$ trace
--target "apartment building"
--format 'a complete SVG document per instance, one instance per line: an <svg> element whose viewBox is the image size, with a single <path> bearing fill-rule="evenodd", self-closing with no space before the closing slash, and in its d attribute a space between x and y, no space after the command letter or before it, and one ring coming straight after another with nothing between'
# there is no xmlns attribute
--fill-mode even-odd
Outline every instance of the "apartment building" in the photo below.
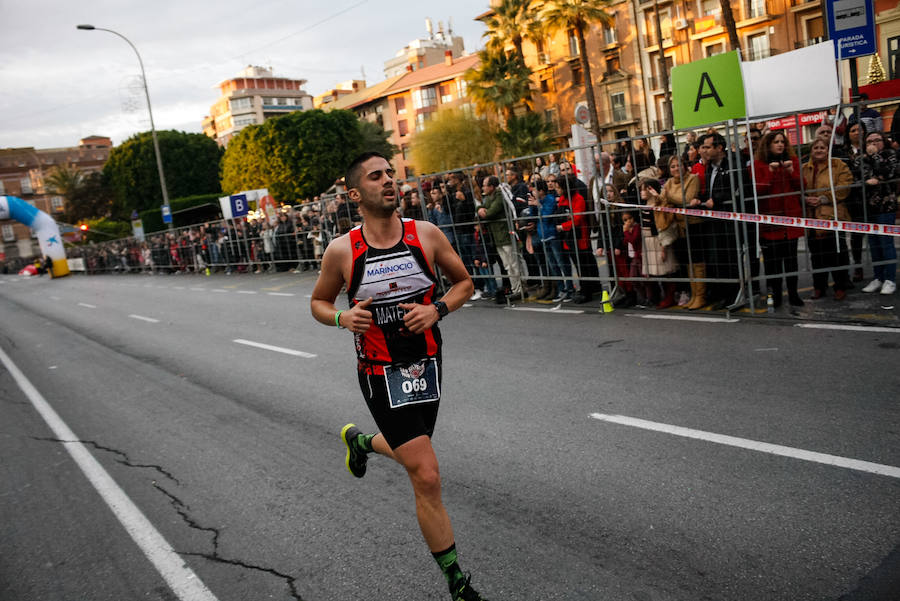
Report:
<svg viewBox="0 0 900 601"><path fill-rule="evenodd" d="M102 136L89 136L80 140L79 146L47 149L36 149L32 147L0 149L0 195L9 195L19 197L54 218L60 217L65 212L65 199L49 190L45 181L56 166L70 165L76 167L85 175L102 170L113 146L110 138ZM39 254L39 248L28 227L12 220L0 221L0 261L11 258L26 257Z"/></svg>
<svg viewBox="0 0 900 601"><path fill-rule="evenodd" d="M426 18L426 29L428 37L414 40L397 52L395 56L384 62L384 74L386 79L401 75L411 70L417 70L443 62L447 51L458 57L464 55L464 45L463 38L453 35L449 18L446 32L443 23L439 21L437 31L434 31L432 20Z"/></svg>
<svg viewBox="0 0 900 601"><path fill-rule="evenodd" d="M232 137L247 125L263 123L266 119L299 110L307 110L313 108L313 99L303 88L307 80L276 77L271 67L248 66L234 77L217 84L221 94L217 101L211 106L209 115L205 116L202 122L203 132L217 141L220 146L225 146Z"/></svg>

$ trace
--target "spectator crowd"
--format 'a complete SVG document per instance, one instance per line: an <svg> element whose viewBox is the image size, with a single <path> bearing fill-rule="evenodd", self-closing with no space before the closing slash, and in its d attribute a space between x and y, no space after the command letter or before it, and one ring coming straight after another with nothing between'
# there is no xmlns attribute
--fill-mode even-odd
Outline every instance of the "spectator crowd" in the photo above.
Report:
<svg viewBox="0 0 900 601"><path fill-rule="evenodd" d="M618 141L607 150L593 149L594 164L578 171L572 150L402 182L398 213L407 218L429 220L443 230L476 281L475 299L494 299L498 304L530 297L557 302L588 303L602 291L602 281L615 282L616 306L643 305L723 308L735 302L742 282L751 282L746 292L779 307L785 297L792 307L806 304L799 291L802 242L813 272L812 301L831 295L840 302L860 283L862 292L892 294L896 288L896 237L858 233L849 234L774 225L757 225L653 210L662 206L884 224L896 223L900 175L900 119L893 118L893 135L885 130L881 112L862 104L847 117L830 115L816 131L813 142L800 146L792 143L787 131L754 124L727 139L717 130L682 133L680 143L672 133L660 137L658 158L647 137ZM87 271L224 272L304 271L317 268L327 243L361 222L356 206L340 192L279 210L273 223L267 217L211 222L175 231L157 233L142 242L125 240L80 248ZM866 278L863 252L866 240L873 272ZM601 276L598 261L605 257L608 275Z"/></svg>

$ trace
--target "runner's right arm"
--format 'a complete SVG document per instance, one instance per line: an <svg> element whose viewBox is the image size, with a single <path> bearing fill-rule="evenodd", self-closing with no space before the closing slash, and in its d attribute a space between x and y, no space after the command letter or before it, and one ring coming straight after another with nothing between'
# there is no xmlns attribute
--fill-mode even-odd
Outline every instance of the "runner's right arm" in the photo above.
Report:
<svg viewBox="0 0 900 601"><path fill-rule="evenodd" d="M314 318L321 323L332 326L337 325L336 318L338 310L334 303L347 280L351 258L349 236L345 235L333 241L327 248L322 259L321 272L311 296L310 307ZM366 332L372 321L372 313L366 309L373 299L369 298L341 313L338 320L341 326L355 333Z"/></svg>

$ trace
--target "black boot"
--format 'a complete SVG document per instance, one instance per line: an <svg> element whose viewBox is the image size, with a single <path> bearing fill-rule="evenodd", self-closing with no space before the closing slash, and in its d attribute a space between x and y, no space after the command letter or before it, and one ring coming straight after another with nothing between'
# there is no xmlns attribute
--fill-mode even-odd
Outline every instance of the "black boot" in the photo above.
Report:
<svg viewBox="0 0 900 601"><path fill-rule="evenodd" d="M798 277L794 276L789 276L786 278L787 282L788 296L790 305L797 307L804 306L804 302L800 297L798 293Z"/></svg>

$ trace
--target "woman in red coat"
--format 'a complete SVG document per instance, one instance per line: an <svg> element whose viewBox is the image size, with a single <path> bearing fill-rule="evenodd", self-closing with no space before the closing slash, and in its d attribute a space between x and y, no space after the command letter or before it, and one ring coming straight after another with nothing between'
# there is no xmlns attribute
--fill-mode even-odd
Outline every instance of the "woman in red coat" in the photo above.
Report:
<svg viewBox="0 0 900 601"><path fill-rule="evenodd" d="M801 180L799 161L782 130L766 133L758 145L754 165L760 213L764 214L794 217L803 217L803 212L800 194ZM760 224L759 228L766 272L775 307L782 304L782 274L792 274L785 277L790 305L801 307L804 303L798 293L798 261L797 256L798 240L804 231L800 228L768 225Z"/></svg>

